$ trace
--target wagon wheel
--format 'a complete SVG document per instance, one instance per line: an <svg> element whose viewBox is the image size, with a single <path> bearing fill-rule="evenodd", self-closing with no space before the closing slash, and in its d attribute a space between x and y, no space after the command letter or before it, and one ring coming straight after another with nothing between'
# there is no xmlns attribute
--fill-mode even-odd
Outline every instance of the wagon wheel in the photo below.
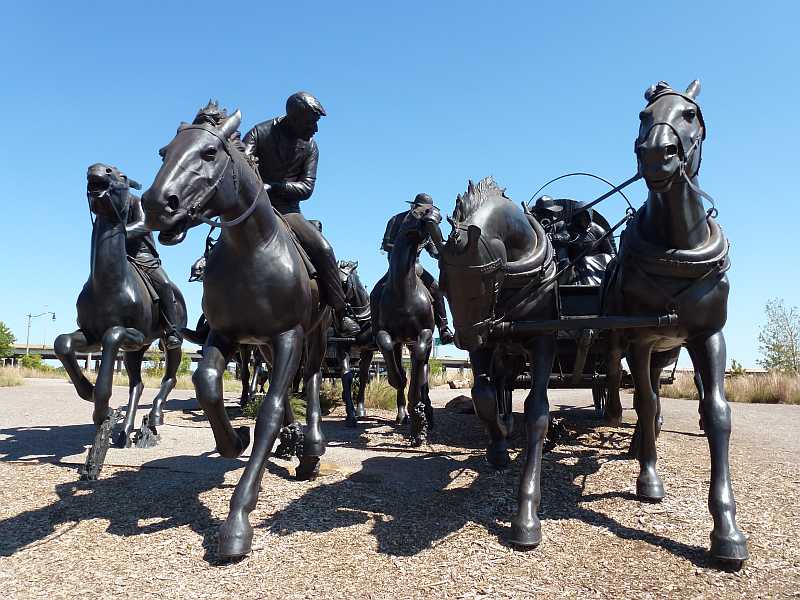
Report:
<svg viewBox="0 0 800 600"><path fill-rule="evenodd" d="M597 380L592 383L592 394L596 416L602 419L605 415L606 405L608 394L607 384L605 380Z"/></svg>

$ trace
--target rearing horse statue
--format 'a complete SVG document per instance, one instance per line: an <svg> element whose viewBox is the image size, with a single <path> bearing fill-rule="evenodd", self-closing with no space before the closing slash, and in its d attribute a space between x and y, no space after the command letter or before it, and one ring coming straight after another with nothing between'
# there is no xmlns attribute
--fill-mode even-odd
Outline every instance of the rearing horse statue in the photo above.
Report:
<svg viewBox="0 0 800 600"><path fill-rule="evenodd" d="M304 387L308 408L298 478L313 478L319 471L319 457L325 452L319 401L320 368L324 357L326 332L330 321L330 310L320 302L319 286L311 277L288 227L272 208L267 191L243 152L237 137L242 115L237 111L229 116L214 103L209 103L196 117L193 124L182 124L173 140L160 151L164 161L152 185L142 197L149 226L162 232L158 238L167 245L182 242L188 229L218 216L222 234L208 257L204 276L202 308L210 326L201 361L193 376L197 397L211 424L218 452L225 457L239 457L249 444L249 428L233 428L224 407L222 388L223 371L240 343L258 345L273 358L270 387L257 415L252 454L232 496L229 515L219 530L218 555L223 558L238 558L250 552L253 534L248 515L255 508L266 461L284 422L284 405L306 344Z"/></svg>
<svg viewBox="0 0 800 600"><path fill-rule="evenodd" d="M682 93L661 82L646 91L647 106L639 113L640 125L635 147L639 170L648 187L648 199L628 224L622 237L620 252L609 267L604 284L606 314L635 316L671 313L677 315L679 325L667 328L622 330L613 333L609 372L609 394L618 394L618 358L627 347L627 358L635 386L638 418L638 456L640 471L636 484L637 494L646 500L659 501L665 496L663 483L656 470L656 426L659 365L654 360L654 353L665 353L685 345L702 382L701 413L711 454L711 476L708 505L714 521L709 554L717 560L740 562L747 558L746 538L735 522L736 505L731 485L728 454L731 429L730 409L724 393L725 343L722 329L727 319L729 244L715 219L716 209L704 210L702 199L709 196L699 188L698 177L703 141L706 135L705 123L696 99L701 87L696 80ZM618 399L609 400L610 406L618 406Z"/></svg>
<svg viewBox="0 0 800 600"><path fill-rule="evenodd" d="M130 444L136 411L144 386L141 380L141 365L145 351L153 341L164 336L158 303L154 302L143 278L128 259L126 248L126 228L134 210L141 212L138 199L130 193L128 178L116 168L102 164L89 166L87 177L87 192L92 212L97 216L93 222L90 276L77 299L78 329L74 333L58 335L54 343L54 349L81 398L94 403L93 420L99 431L81 474L85 479L96 479L101 469L110 434L114 435L116 444L123 447ZM147 435L163 424L163 404L176 383L176 375L181 359L180 347L166 351L166 372L141 433ZM109 409L115 360L120 350L124 350L124 361L130 384L128 408L121 429L112 430L116 424L116 412ZM96 352L103 348L99 371L94 386L83 374L75 357L75 352ZM178 321L175 326L186 327L186 307L180 290L173 284Z"/></svg>

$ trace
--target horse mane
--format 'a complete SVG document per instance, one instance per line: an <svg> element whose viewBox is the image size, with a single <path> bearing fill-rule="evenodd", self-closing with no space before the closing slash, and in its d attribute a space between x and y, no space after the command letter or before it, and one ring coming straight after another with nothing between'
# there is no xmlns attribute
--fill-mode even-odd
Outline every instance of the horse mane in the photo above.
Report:
<svg viewBox="0 0 800 600"><path fill-rule="evenodd" d="M455 222L463 222L468 218L486 202L491 199L500 198L511 201L505 194L505 188L500 188L492 176L488 176L481 180L476 184L469 180L467 189L463 194L459 194L456 199L456 205L452 217Z"/></svg>
<svg viewBox="0 0 800 600"><path fill-rule="evenodd" d="M226 109L219 106L218 101L210 99L206 106L200 109L191 124L204 124L219 128L230 118ZM240 131L236 130L228 138L230 145L240 152L248 160L246 161L256 170L257 164L255 157L248 155L245 151L245 146L241 139Z"/></svg>

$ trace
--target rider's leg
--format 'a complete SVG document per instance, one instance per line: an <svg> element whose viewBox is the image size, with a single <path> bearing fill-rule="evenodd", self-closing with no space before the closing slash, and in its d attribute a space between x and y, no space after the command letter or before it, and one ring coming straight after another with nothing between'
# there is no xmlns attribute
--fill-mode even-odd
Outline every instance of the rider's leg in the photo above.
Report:
<svg viewBox="0 0 800 600"><path fill-rule="evenodd" d="M177 322L177 312L174 292L171 283L164 270L160 267L150 270L149 275L159 297L161 314L164 322L165 338L164 340L167 350L180 347L182 343L182 339L175 326Z"/></svg>
<svg viewBox="0 0 800 600"><path fill-rule="evenodd" d="M319 279L327 301L333 309L336 316L336 324L340 334L351 336L356 334L361 330L355 321L346 315L347 305L344 290L341 283L336 259L333 249L319 230L306 220L302 213L287 213L283 215L309 256L319 274Z"/></svg>
<svg viewBox="0 0 800 600"><path fill-rule="evenodd" d="M433 302L434 316L437 328L439 329L441 343L445 345L453 342L453 334L449 327L444 297L440 289L436 280L426 269L422 270L421 280L431 295Z"/></svg>

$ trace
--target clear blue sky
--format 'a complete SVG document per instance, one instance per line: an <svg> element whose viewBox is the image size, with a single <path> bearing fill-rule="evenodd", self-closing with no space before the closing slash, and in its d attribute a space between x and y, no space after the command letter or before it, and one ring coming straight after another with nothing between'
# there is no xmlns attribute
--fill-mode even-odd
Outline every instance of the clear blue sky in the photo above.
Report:
<svg viewBox="0 0 800 600"><path fill-rule="evenodd" d="M774 295L797 305L798 286L788 261L798 255L796 193L800 45L796 29L800 11L796 2L661 3L615 2L536 3L532 2L302 2L270 3L140 2L18 2L5 5L0 33L5 113L0 154L0 200L4 220L0 316L24 343L26 313L54 310L57 322L33 321L32 342L52 341L55 333L75 329L75 299L88 274L90 228L85 199L85 167L98 161L113 164L148 186L160 165L156 151L211 97L243 112L243 132L258 121L281 114L287 95L302 88L318 95L328 112L317 137L321 154L316 192L302 208L307 217L321 218L339 257L359 259L361 276L370 287L383 272L387 261L377 250L386 221L420 190L430 193L447 214L468 180L492 174L516 201L526 200L546 180L568 171L587 170L620 182L635 172L633 145L644 88L661 79L683 88L696 76L702 80L701 103L708 129L700 184L717 199L722 225L732 241L731 299L727 334L729 355L752 367L758 357L757 336L766 300ZM184 289L192 321L200 312L201 285L186 283L190 263L202 253L205 230L198 229L180 246L162 250L166 270ZM569 179L549 191L585 200L605 190L598 182ZM601 208L611 221L622 215L623 202L615 198ZM646 198L643 184L635 184L629 194L637 206Z"/></svg>

